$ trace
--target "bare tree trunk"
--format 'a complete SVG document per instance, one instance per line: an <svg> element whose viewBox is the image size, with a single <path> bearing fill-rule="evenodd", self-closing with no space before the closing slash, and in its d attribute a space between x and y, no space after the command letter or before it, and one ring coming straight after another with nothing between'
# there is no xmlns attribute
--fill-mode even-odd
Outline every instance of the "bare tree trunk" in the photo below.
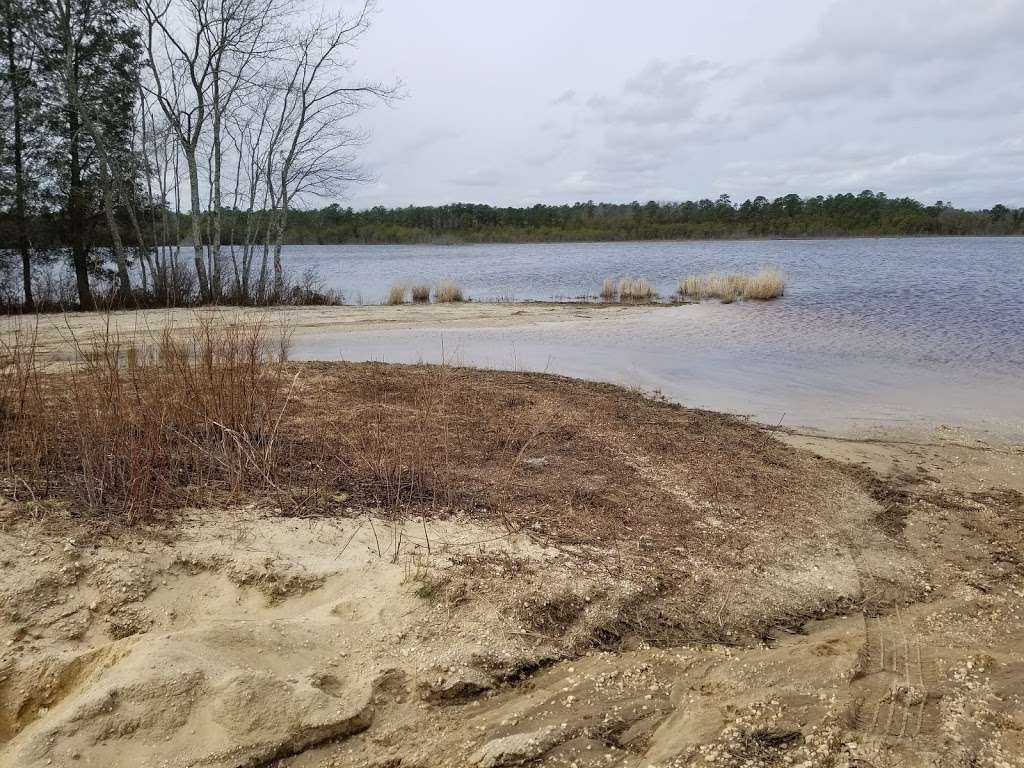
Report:
<svg viewBox="0 0 1024 768"><path fill-rule="evenodd" d="M100 152L101 156L98 163L102 192L104 214L110 231L112 250L119 281L118 296L123 305L127 305L131 300L131 293L130 276L128 271L119 227L116 218L113 184L109 167L103 152Z"/></svg>
<svg viewBox="0 0 1024 768"><path fill-rule="evenodd" d="M212 127L211 199L211 222L210 247L213 266L212 270L211 291L219 298L222 292L221 233L222 233L221 170L222 163L221 118L220 75L219 62L213 72Z"/></svg>
<svg viewBox="0 0 1024 768"><path fill-rule="evenodd" d="M191 225L195 264L201 297L205 301L212 301L212 295L203 253L203 242L201 224L201 207L197 165L195 153L186 148L186 161L188 170L191 205Z"/></svg>

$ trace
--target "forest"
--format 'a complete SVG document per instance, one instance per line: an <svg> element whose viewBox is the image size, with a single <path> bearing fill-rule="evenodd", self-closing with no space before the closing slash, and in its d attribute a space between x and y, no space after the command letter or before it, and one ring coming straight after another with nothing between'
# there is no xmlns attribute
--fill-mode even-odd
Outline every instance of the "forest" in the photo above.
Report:
<svg viewBox="0 0 1024 768"><path fill-rule="evenodd" d="M306 197L335 198L366 175L355 159L364 137L353 120L364 108L399 97L399 85L351 78L353 50L369 28L375 9L373 0L365 0L348 13L295 0L0 0L0 278L0 305L29 311L50 303L87 309L102 305L134 306L224 302L245 304L286 302L290 289L280 256L292 209ZM54 284L54 276L71 273L71 280Z"/></svg>
<svg viewBox="0 0 1024 768"><path fill-rule="evenodd" d="M358 211L333 205L319 210L294 211L285 234L286 242L300 244L363 243L450 243L597 241L750 238L800 238L866 236L1003 235L1024 234L1024 209L1012 209L1000 204L983 211L962 210L942 201L929 205L907 198L893 198L868 190L858 193L803 198L795 193L769 200L761 195L736 206L726 194L714 200L617 204L582 202L571 205L539 205L521 208L463 204L386 209L381 207Z"/></svg>

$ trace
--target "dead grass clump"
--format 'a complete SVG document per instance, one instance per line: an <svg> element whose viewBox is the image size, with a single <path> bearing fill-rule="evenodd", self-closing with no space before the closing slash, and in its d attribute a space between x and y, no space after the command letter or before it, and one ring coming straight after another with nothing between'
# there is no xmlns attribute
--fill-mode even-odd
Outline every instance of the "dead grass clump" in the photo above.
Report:
<svg viewBox="0 0 1024 768"><path fill-rule="evenodd" d="M655 297L655 292L649 281L644 278L624 278L619 282L618 291L620 301L637 303L652 301Z"/></svg>
<svg viewBox="0 0 1024 768"><path fill-rule="evenodd" d="M784 279L779 271L766 268L756 273L712 273L704 275L692 275L682 278L679 282L678 293L683 298L701 300L707 298L716 298L725 303L730 303L738 299L766 300L782 296L784 292Z"/></svg>
<svg viewBox="0 0 1024 768"><path fill-rule="evenodd" d="M445 280L438 284L435 290L435 298L437 302L444 303L453 303L462 302L465 300L462 288L452 281Z"/></svg>
<svg viewBox="0 0 1024 768"><path fill-rule="evenodd" d="M389 305L400 305L405 303L407 291L406 285L396 284L391 286L388 292L386 302Z"/></svg>
<svg viewBox="0 0 1024 768"><path fill-rule="evenodd" d="M785 281L780 271L774 269L764 268L749 277L745 287L744 298L758 300L770 300L784 295Z"/></svg>
<svg viewBox="0 0 1024 768"><path fill-rule="evenodd" d="M128 521L156 508L194 504L214 491L235 492L272 486L277 457L275 437L289 399L292 380L285 372L286 334L277 340L260 321L242 328L207 320L182 337L167 331L144 349L118 339L109 329L93 343L74 342L79 359L58 373L41 366L30 338L5 342L3 382L4 400L5 417L0 425L0 441L6 446L3 469L18 496L63 498L77 511L116 512Z"/></svg>
<svg viewBox="0 0 1024 768"><path fill-rule="evenodd" d="M614 278L606 277L603 282L600 294L600 298L605 301L615 301L618 296L618 292Z"/></svg>
<svg viewBox="0 0 1024 768"><path fill-rule="evenodd" d="M412 301L415 303L427 303L430 301L431 289L429 285L425 284L414 284L410 289Z"/></svg>

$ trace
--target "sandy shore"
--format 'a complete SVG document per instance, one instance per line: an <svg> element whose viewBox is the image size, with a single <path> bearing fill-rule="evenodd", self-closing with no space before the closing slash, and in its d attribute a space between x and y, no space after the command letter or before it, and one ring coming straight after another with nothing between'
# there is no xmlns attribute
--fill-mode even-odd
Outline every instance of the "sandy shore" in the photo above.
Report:
<svg viewBox="0 0 1024 768"><path fill-rule="evenodd" d="M574 321L608 321L663 311L667 305L636 305L554 302L529 302L499 303L467 302L455 304L248 308L158 309L104 313L67 313L26 317L8 316L0 318L0 337L11 337L15 332L34 333L41 352L58 356L68 355L73 339L83 343L107 331L122 340L143 339L169 328L183 332L212 320L249 325L262 323L272 330L286 328L294 337L383 329L448 328L502 328Z"/></svg>

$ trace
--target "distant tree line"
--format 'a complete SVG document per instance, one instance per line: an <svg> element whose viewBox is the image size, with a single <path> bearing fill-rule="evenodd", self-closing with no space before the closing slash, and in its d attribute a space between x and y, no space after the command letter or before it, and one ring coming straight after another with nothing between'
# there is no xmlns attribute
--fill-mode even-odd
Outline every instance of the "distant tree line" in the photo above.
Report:
<svg viewBox="0 0 1024 768"><path fill-rule="evenodd" d="M347 54L369 27L374 0L354 0L351 15L310 8L307 0L0 0L0 306L30 310L48 302L90 310L100 302L125 306L227 301L244 304L280 301L286 285L280 254L292 211L311 196L340 196L347 185L365 177L353 154L363 138L350 119L374 100L394 98L395 86L350 79ZM66 270L73 278L54 289L52 279Z"/></svg>
<svg viewBox="0 0 1024 768"><path fill-rule="evenodd" d="M726 194L714 200L617 204L587 202L570 205L539 205L519 208L469 204L391 208L376 207L359 211L333 205L317 210L295 211L289 221L284 242L297 244L372 243L599 241L752 238L794 238L855 236L992 235L1024 234L1024 209L1012 209L1002 205L979 211L962 210L942 201L929 205L907 198L889 198L885 194L866 192L802 198L794 193L772 200L759 196L735 205Z"/></svg>

